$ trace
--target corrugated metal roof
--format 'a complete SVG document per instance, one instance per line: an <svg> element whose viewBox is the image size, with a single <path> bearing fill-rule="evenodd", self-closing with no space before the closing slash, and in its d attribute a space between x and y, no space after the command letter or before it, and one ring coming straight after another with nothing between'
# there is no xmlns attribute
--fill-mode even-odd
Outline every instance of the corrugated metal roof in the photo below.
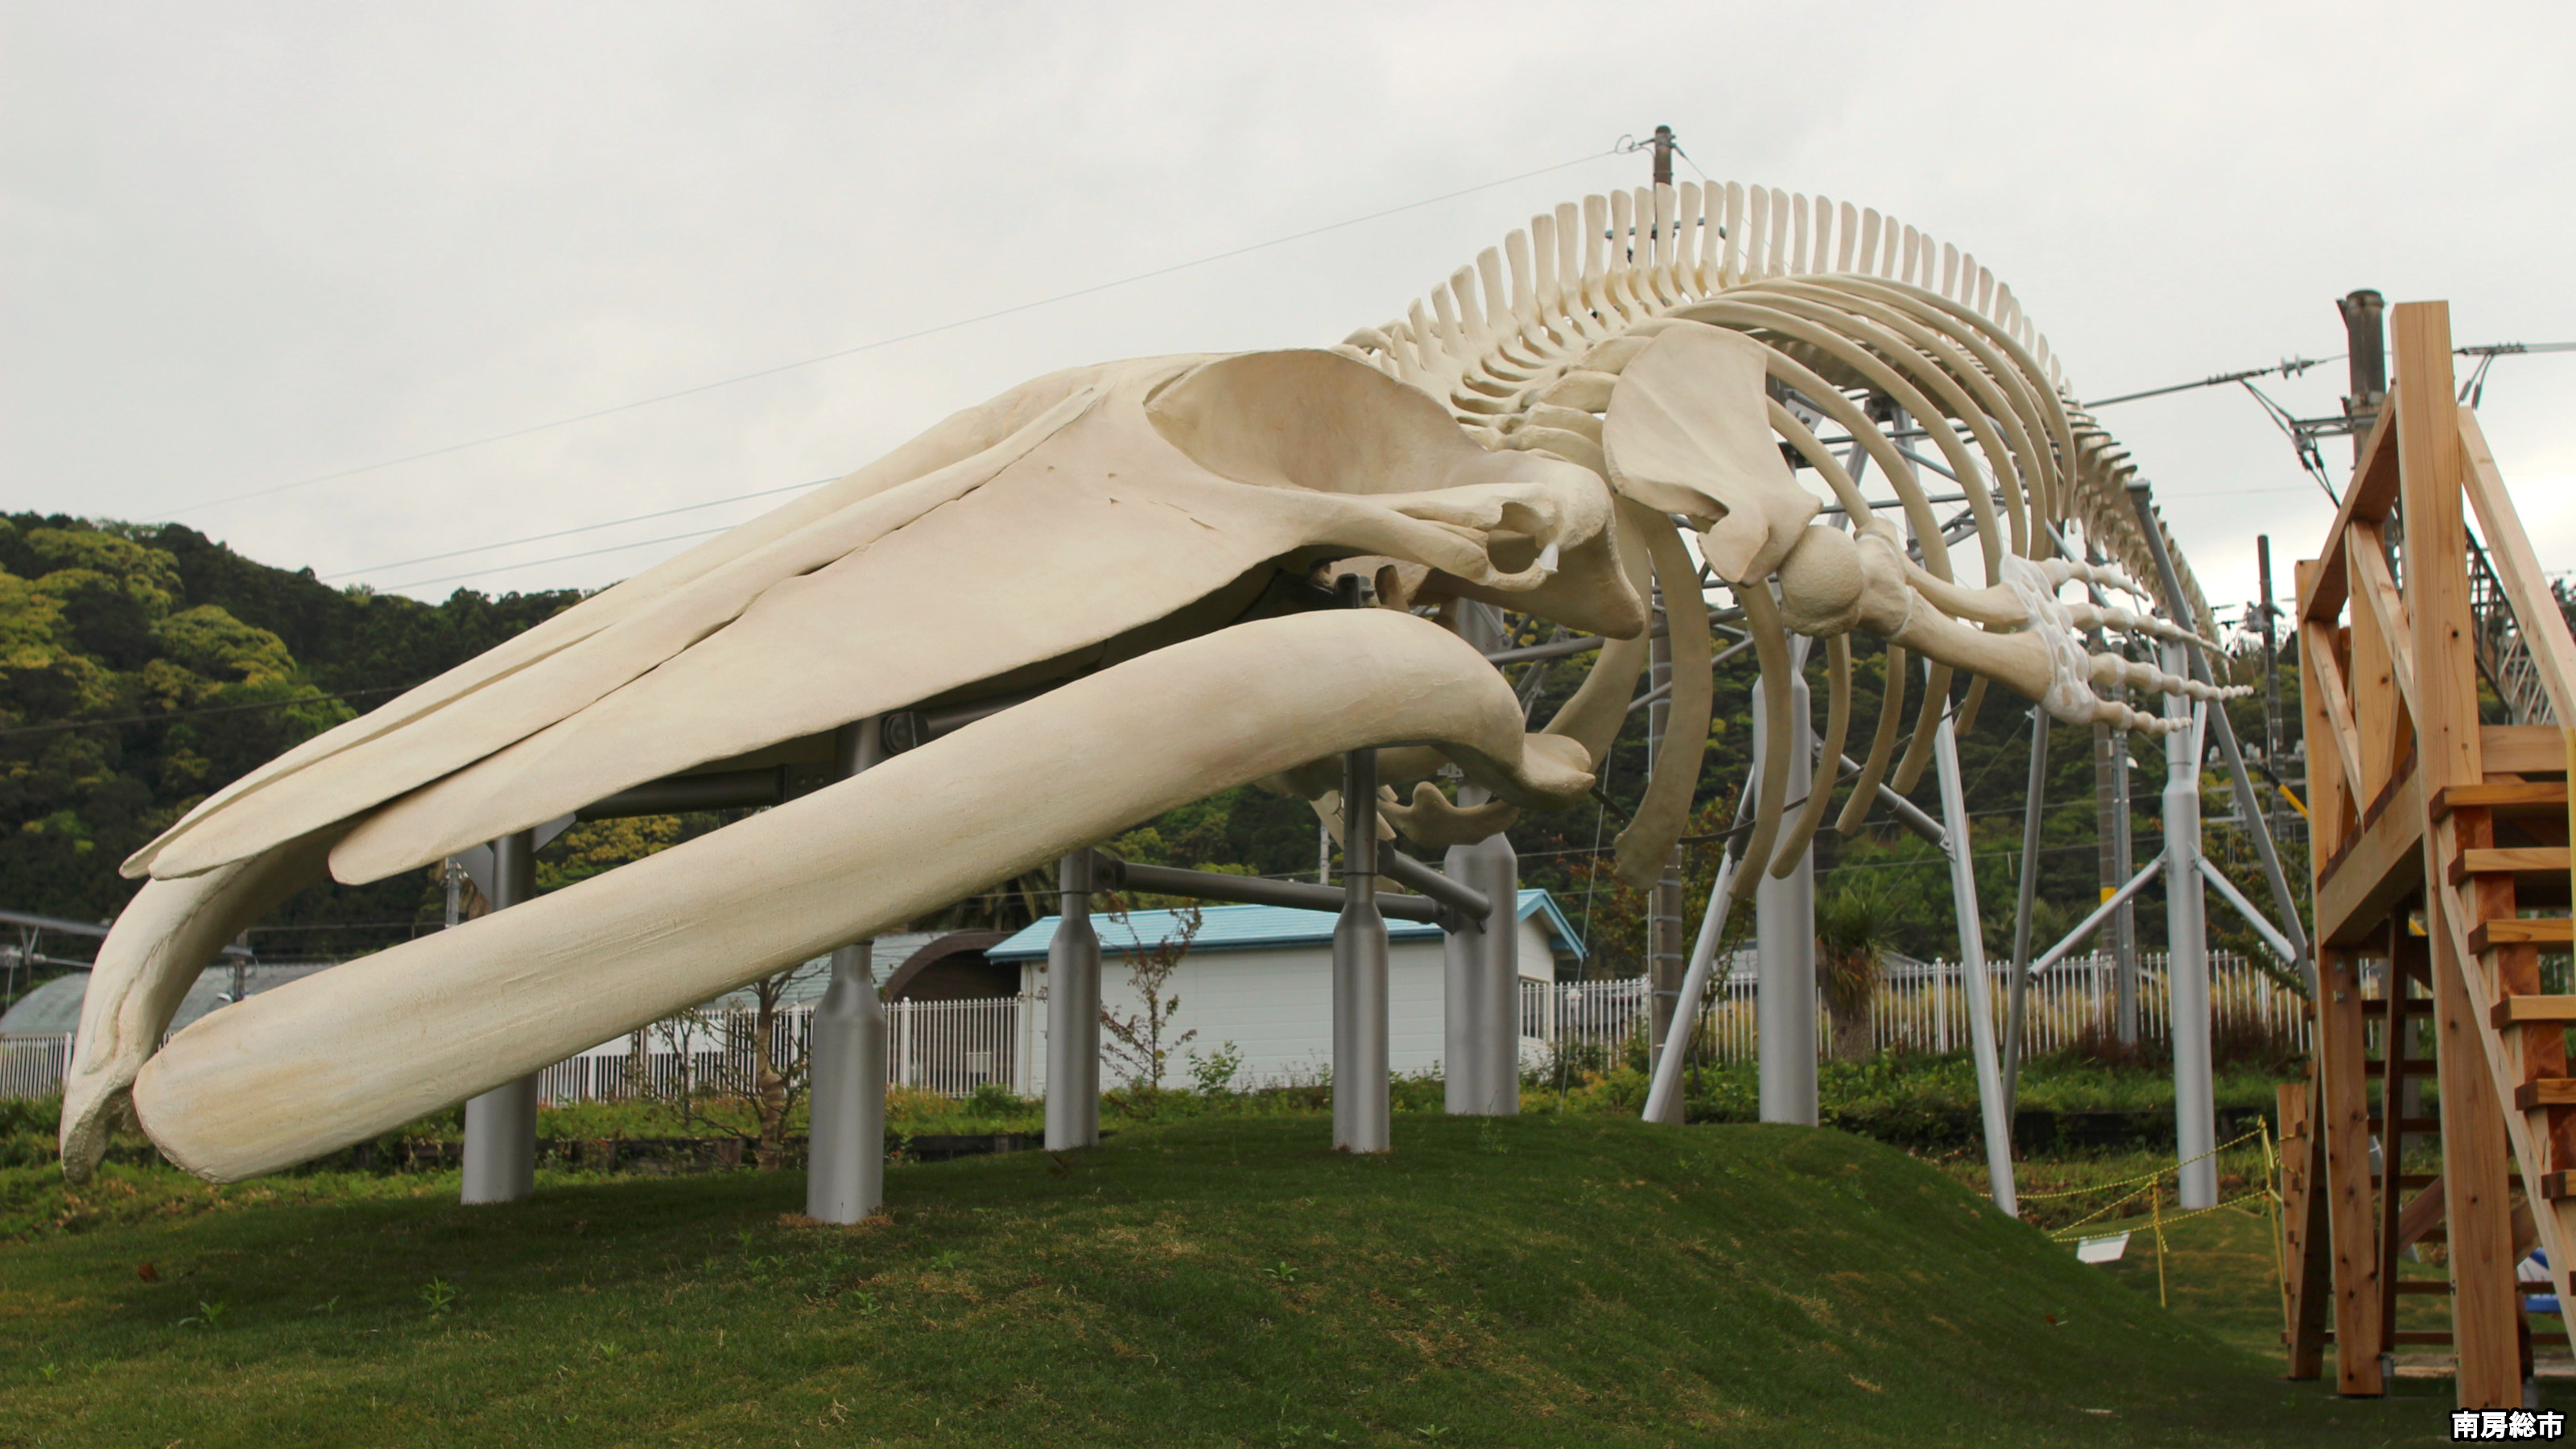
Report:
<svg viewBox="0 0 2576 1449"><path fill-rule="evenodd" d="M1329 944L1338 918L1334 912L1245 904L1202 906L1200 928L1191 945L1193 951L1254 949L1287 945ZM1105 955L1122 955L1177 935L1180 928L1173 910L1133 911L1123 919L1095 911L1092 919ZM1519 892L1517 915L1522 920L1543 916L1553 948L1580 960L1585 952L1571 925L1545 889L1533 888ZM986 952L990 960L1044 959L1049 949L1059 918L1049 916L1021 930ZM1390 919L1386 924L1390 941L1435 940L1442 934L1435 924Z"/></svg>
<svg viewBox="0 0 2576 1449"><path fill-rule="evenodd" d="M84 971L46 981L23 996L0 1019L0 1034L21 1035L69 1034L76 1031L89 974ZM171 1024L174 1031L227 1004L234 986L234 968L228 963L220 962L207 968L186 993ZM242 969L244 996L254 995L329 968L328 962L247 966Z"/></svg>

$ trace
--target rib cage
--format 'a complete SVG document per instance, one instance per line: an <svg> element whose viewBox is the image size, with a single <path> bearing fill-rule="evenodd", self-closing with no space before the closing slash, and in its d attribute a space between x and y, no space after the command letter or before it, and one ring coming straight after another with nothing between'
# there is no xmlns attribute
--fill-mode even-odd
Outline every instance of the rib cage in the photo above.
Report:
<svg viewBox="0 0 2576 1449"><path fill-rule="evenodd" d="M1590 196L1533 218L1391 322L1355 331L1335 350L1429 393L1488 448L1535 447L1599 467L1600 458L1567 441L1568 410L1566 380L1588 362L1621 366L1620 344L1702 304L1775 296L1784 287L1818 287L1949 316L1983 334L1989 345L1964 367L1846 329L1844 337L1917 382L1984 383L1986 392L2025 392L2042 411L2031 503L2039 521L2054 527L2071 522L2134 578L2153 579L2157 573L2125 489L2139 472L2128 452L2073 399L2061 363L2011 291L1972 255L1873 209L1756 186L1683 183ZM2210 609L2168 530L2166 539L2199 633L2215 633ZM2032 558L2055 552L2047 533L2016 514L2012 538L1988 543ZM2007 420L1943 407L1944 415L1989 439L2008 433ZM1982 467L1972 493L1994 491L1998 480ZM1812 348L1774 343L1775 349L1813 363ZM2009 475L2001 481L2009 503L2019 491Z"/></svg>

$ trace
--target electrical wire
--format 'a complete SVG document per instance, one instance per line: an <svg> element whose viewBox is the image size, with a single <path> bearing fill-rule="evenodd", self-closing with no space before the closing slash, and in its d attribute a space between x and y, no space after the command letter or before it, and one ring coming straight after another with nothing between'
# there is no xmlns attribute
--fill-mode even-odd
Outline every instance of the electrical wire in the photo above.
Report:
<svg viewBox="0 0 2576 1449"><path fill-rule="evenodd" d="M167 512L168 518L362 475L598 419L896 345L1124 287L1303 240L1533 178L1619 154L1614 148L1339 221L955 320L574 415L431 448L387 460L183 505Z"/></svg>
<svg viewBox="0 0 2576 1449"><path fill-rule="evenodd" d="M552 532L388 563L364 567L320 576L323 581L333 581L363 574L387 571L542 541L744 501L815 487L834 480L827 478L797 484L780 486Z"/></svg>
<svg viewBox="0 0 2576 1449"><path fill-rule="evenodd" d="M397 592L447 582L595 556L665 543L701 538L728 532L734 524L677 534L510 564L500 565L388 586L390 590Z"/></svg>

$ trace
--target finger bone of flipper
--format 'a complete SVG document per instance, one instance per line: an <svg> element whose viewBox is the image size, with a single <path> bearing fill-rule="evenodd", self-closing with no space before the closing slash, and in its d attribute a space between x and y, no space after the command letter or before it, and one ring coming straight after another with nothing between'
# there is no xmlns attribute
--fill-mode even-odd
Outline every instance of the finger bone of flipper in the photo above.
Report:
<svg viewBox="0 0 2576 1449"><path fill-rule="evenodd" d="M656 855L484 918L291 983L215 1013L179 1033L143 1070L133 1094L144 1127L175 1162L202 1176L229 1181L277 1169L406 1122L777 970L907 920L1191 800L1333 753L1404 740L1436 740L1496 795L1530 808L1565 808L1592 787L1576 742L1523 735L1519 700L1477 650L1430 622L1386 611L1349 609L1251 623L1137 657L895 757L863 774Z"/></svg>

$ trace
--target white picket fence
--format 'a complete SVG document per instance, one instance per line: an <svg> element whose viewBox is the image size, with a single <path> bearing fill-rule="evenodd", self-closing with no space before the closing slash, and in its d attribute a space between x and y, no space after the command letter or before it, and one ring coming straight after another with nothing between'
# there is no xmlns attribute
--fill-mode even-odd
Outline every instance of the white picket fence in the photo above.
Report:
<svg viewBox="0 0 2576 1449"><path fill-rule="evenodd" d="M1022 1095L1033 1095L1029 1027L1037 1015L1021 997L901 1001L885 1003L888 1075L891 1084L961 1097L990 1082ZM751 1081L758 1018L750 1011L681 1019L608 1043L549 1067L540 1074L540 1099L550 1104L629 1097L647 1084L664 1095ZM811 1008L783 1008L771 1021L773 1061L803 1062L810 1038Z"/></svg>
<svg viewBox="0 0 2576 1449"><path fill-rule="evenodd" d="M907 1000L885 1004L890 1082L959 1098L988 1082L1023 1096L1038 1096L1036 1027L1041 1013L1030 998ZM623 1037L542 1069L540 1099L552 1104L630 1097L646 1083L664 1094L750 1081L755 1017L736 1011ZM1966 986L1954 964L1908 962L1894 967L1871 1001L1871 1046L1933 1052L1963 1049L1969 1043ZM1542 1042L1619 1047L1644 1028L1650 998L1644 978L1574 984L1521 982L1522 1036ZM2116 968L2108 955L2061 962L2031 982L2024 1038L2024 1054L2037 1057L2070 1046L2089 1028L2110 1026L2115 1008ZM2304 999L2232 953L2212 953L2211 982L2214 1020L2256 1020L2305 1050L2313 1030ZM1704 1008L1705 1043L1719 1061L1754 1057L1756 980L1749 957L1714 992ZM0 1036L0 1097L42 1097L59 1089L70 1053L69 1035ZM2141 1039L2160 1042L2168 1037L2168 994L2163 955L2149 952L2141 957L2139 999ZM802 1061L810 1030L810 1008L783 1009L772 1022L774 1060ZM2003 1021L2009 968L1998 963L1987 970L1998 1025ZM1819 1047L1829 1046L1830 1023L1819 1008Z"/></svg>
<svg viewBox="0 0 2576 1449"><path fill-rule="evenodd" d="M1960 968L1948 962L1908 962L1893 966L1869 1005L1872 1048L1940 1052L1964 1049L1969 1042L1967 986ZM1523 1034L1552 1044L1620 1046L1645 1028L1649 998L1647 982L1643 977L1583 984L1522 983ZM2108 955L2063 960L2032 980L2025 1007L2024 1056L2040 1056L2072 1046L2089 1028L2109 1029L2116 1010L2116 962ZM2253 1020L2307 1050L2313 1025L2304 998L2233 953L2211 953L2212 1020ZM1718 1061L1746 1060L1756 1056L1755 1004L1759 989L1749 954L1703 1005L1704 1044ZM2141 1040L2162 1042L2169 1037L2169 993L2163 953L2141 953L2138 997ZM1999 1029L2005 1020L2010 966L1989 962L1986 979ZM1830 1044L1830 1024L1820 1004L1817 1015L1820 1050Z"/></svg>
<svg viewBox="0 0 2576 1449"><path fill-rule="evenodd" d="M59 1090L67 1068L73 1037L69 1034L12 1035L0 1036L0 1098L28 1098L46 1096Z"/></svg>

